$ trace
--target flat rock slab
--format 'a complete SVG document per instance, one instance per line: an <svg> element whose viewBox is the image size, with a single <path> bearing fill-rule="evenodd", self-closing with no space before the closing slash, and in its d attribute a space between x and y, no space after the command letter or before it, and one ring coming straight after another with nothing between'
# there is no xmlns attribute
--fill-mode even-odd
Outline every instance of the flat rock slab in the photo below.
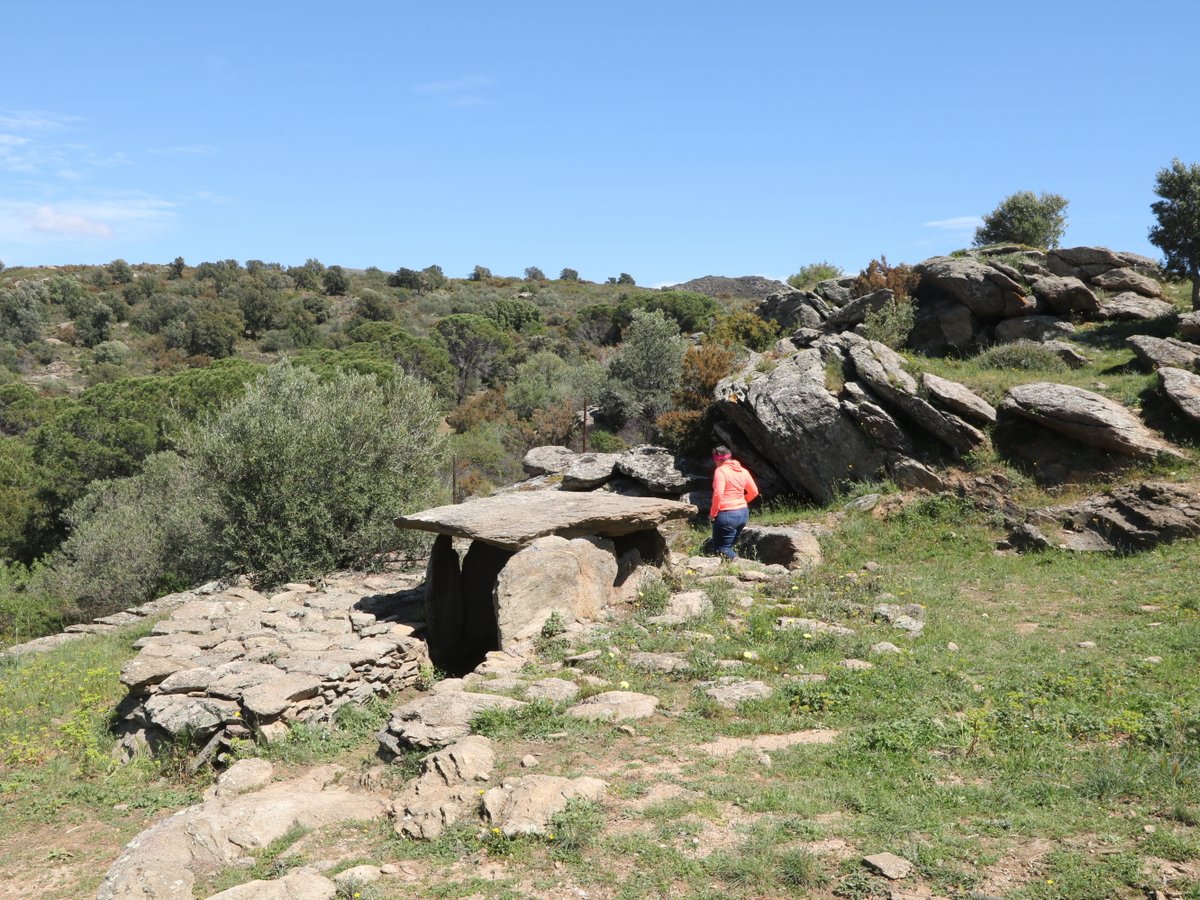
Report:
<svg viewBox="0 0 1200 900"><path fill-rule="evenodd" d="M654 714L659 702L654 696L628 691L612 691L595 695L567 709L566 714L579 718L594 720L607 720L616 721L646 718Z"/></svg>
<svg viewBox="0 0 1200 900"><path fill-rule="evenodd" d="M1147 335L1131 335L1126 341L1141 364L1148 370L1163 367L1171 367L1195 370L1200 359L1200 346L1173 338L1158 338Z"/></svg>
<svg viewBox="0 0 1200 900"><path fill-rule="evenodd" d="M572 779L557 776L529 775L484 792L482 800L484 814L487 821L508 837L533 834L547 834L552 817L565 809L570 800L575 799L597 802L602 799L607 789L607 782L586 776Z"/></svg>
<svg viewBox="0 0 1200 900"><path fill-rule="evenodd" d="M518 550L547 535L567 537L600 536L615 537L653 529L670 520L688 518L695 510L691 505L663 499L628 497L611 493L534 492L482 499L432 509L394 520L398 528L427 531L480 541L509 550Z"/></svg>
<svg viewBox="0 0 1200 900"><path fill-rule="evenodd" d="M277 879L251 881L211 896L208 900L334 900L337 894L337 887L334 882L314 871L307 868L291 872Z"/></svg>
<svg viewBox="0 0 1200 900"><path fill-rule="evenodd" d="M1150 320L1174 314L1176 310L1174 305L1162 300L1143 296L1133 292L1124 292L1106 301L1102 301L1098 317L1102 319L1117 320Z"/></svg>
<svg viewBox="0 0 1200 900"><path fill-rule="evenodd" d="M876 872L891 880L900 880L911 874L914 868L911 862L894 854L886 852L865 857L863 863Z"/></svg>
<svg viewBox="0 0 1200 900"><path fill-rule="evenodd" d="M502 696L459 692L451 692L420 697L394 710L388 724L376 736L384 748L398 755L404 746L430 749L443 746L470 735L470 721L481 712L492 709L512 710L526 706L523 702Z"/></svg>
<svg viewBox="0 0 1200 900"><path fill-rule="evenodd" d="M707 688L704 693L723 708L736 709L741 703L770 698L773 694L773 689L762 681L745 681L734 678L720 680L726 682Z"/></svg>
<svg viewBox="0 0 1200 900"><path fill-rule="evenodd" d="M841 733L837 730L829 729L813 729L787 734L763 735L751 738L742 738L724 737L708 743L697 745L696 749L711 756L718 757L732 757L744 750L763 752L782 749L799 745L821 745L833 743Z"/></svg>
<svg viewBox="0 0 1200 900"><path fill-rule="evenodd" d="M1181 369L1170 367L1163 367L1158 370L1159 380L1164 392L1186 417L1194 423L1200 424L1200 376Z"/></svg>
<svg viewBox="0 0 1200 900"><path fill-rule="evenodd" d="M110 869L96 896L98 900L192 900L196 873L217 871L234 866L249 853L264 848L297 826L311 830L350 821L370 821L384 818L387 808L380 798L345 788L339 783L346 770L337 766L322 766L310 770L297 779L271 783L260 789L230 797L219 790L221 784L207 792L205 802L185 809L157 823L133 839ZM333 897L333 893L319 894L270 894L274 881L262 887L262 891L228 895L234 897L307 898L311 896Z"/></svg>
<svg viewBox="0 0 1200 900"><path fill-rule="evenodd" d="M1010 387L1001 405L1002 411L1016 414L1089 446L1139 458L1152 459L1162 456L1182 458L1182 454L1141 423L1136 416L1123 406L1098 394L1073 386L1047 382L1036 382Z"/></svg>
<svg viewBox="0 0 1200 900"><path fill-rule="evenodd" d="M837 636L853 636L855 631L847 627L820 621L815 619L781 616L776 619L776 630L783 631L800 631L810 634L827 634Z"/></svg>

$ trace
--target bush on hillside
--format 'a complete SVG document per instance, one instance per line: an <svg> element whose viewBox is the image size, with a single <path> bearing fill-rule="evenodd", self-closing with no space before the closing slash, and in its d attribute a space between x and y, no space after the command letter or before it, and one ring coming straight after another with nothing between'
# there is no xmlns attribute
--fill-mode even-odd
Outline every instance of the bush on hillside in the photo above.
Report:
<svg viewBox="0 0 1200 900"><path fill-rule="evenodd" d="M976 246L1013 242L1025 245L1050 249L1058 247L1066 227L1065 211L1069 201L1060 195L1048 193L1037 195L1030 191L1020 191L1007 197L991 212L984 217L983 224L975 231L974 242Z"/></svg>
<svg viewBox="0 0 1200 900"><path fill-rule="evenodd" d="M396 549L414 549L423 542L419 536L395 529L394 516L426 506L438 490L445 448L436 430L441 417L432 392L425 383L399 372L388 380L352 373L337 373L324 382L314 372L282 362L267 371L238 399L180 439L184 454L204 473L223 520L214 543L222 559L234 570L253 574L263 586L308 578L340 568L364 564L377 554Z"/></svg>
<svg viewBox="0 0 1200 900"><path fill-rule="evenodd" d="M72 531L55 556L49 580L58 595L71 599L87 618L105 614L171 591L194 585L222 573L222 564L216 545L220 514L209 487L194 465L171 451L150 456L139 473L131 477L92 482L87 493L64 514Z"/></svg>
<svg viewBox="0 0 1200 900"><path fill-rule="evenodd" d="M823 261L802 266L798 272L788 277L787 282L790 286L799 290L810 290L822 281L841 277L844 273L841 267L827 261Z"/></svg>

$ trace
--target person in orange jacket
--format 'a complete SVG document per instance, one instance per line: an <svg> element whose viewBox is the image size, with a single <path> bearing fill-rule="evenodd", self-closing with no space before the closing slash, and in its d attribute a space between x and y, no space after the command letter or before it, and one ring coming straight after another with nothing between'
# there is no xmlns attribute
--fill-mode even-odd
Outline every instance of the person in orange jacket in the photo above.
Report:
<svg viewBox="0 0 1200 900"><path fill-rule="evenodd" d="M732 546L748 522L749 513L748 504L760 494L752 475L733 458L729 449L722 445L713 449L712 458L716 467L713 479L713 494L709 517L712 524L712 537L708 543L709 551L732 560L738 557Z"/></svg>

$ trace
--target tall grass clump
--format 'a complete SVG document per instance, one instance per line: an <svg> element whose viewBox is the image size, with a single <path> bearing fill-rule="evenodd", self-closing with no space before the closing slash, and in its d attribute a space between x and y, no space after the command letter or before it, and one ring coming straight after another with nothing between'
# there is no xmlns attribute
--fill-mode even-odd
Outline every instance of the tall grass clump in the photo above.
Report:
<svg viewBox="0 0 1200 900"><path fill-rule="evenodd" d="M975 356L972 361L982 368L999 369L1013 369L1052 372L1066 372L1070 367L1052 350L1038 343L1023 340L993 346Z"/></svg>

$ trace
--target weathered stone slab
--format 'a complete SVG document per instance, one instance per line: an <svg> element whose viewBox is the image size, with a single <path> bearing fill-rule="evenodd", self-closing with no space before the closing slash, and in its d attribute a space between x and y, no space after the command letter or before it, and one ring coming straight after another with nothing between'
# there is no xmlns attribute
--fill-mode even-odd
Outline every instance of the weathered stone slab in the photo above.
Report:
<svg viewBox="0 0 1200 900"><path fill-rule="evenodd" d="M935 405L954 413L966 420L977 425L994 425L997 417L995 407L961 384L929 373L922 373L922 383L931 400Z"/></svg>
<svg viewBox="0 0 1200 900"><path fill-rule="evenodd" d="M534 447L528 451L522 461L523 468L530 475L560 474L566 470L576 458L576 454L567 447L550 445L546 446Z"/></svg>
<svg viewBox="0 0 1200 900"><path fill-rule="evenodd" d="M485 791L483 798L483 809L487 821L508 837L524 834L545 834L551 818L565 808L570 800L576 798L596 802L603 798L608 783L588 776L572 779L557 776L529 775L517 779L511 783Z"/></svg>
<svg viewBox="0 0 1200 900"><path fill-rule="evenodd" d="M659 701L657 697L628 691L610 691L593 696L568 709L567 714L580 718L618 721L628 719L641 719L653 715Z"/></svg>
<svg viewBox="0 0 1200 900"><path fill-rule="evenodd" d="M610 493L533 492L470 501L466 503L440 507L395 519L399 528L429 531L444 535L480 541L509 550L518 550L545 536L577 537L592 536L614 537L652 529L672 519L688 518L694 510L690 505L657 498L633 498Z"/></svg>
<svg viewBox="0 0 1200 900"><path fill-rule="evenodd" d="M397 755L407 746L433 749L453 742L470 735L470 720L483 710L496 709L511 710L526 706L523 702L502 696L455 692L440 694L433 694L413 700L394 710L386 727L378 733L377 738L384 747Z"/></svg>
<svg viewBox="0 0 1200 900"><path fill-rule="evenodd" d="M1132 335L1126 341L1141 364L1147 369L1152 370L1163 366L1195 370L1200 362L1200 346L1173 338L1157 338L1147 335Z"/></svg>
<svg viewBox="0 0 1200 900"><path fill-rule="evenodd" d="M1036 382L1012 387L1006 395L1000 409L1036 422L1052 430L1090 446L1134 457L1151 459L1163 456L1182 458L1182 454L1146 427L1126 408L1100 395L1077 387L1047 382Z"/></svg>
<svg viewBox="0 0 1200 900"><path fill-rule="evenodd" d="M1150 320L1174 314L1176 310L1172 303L1131 292L1125 292L1102 302L1098 317L1107 320Z"/></svg>
<svg viewBox="0 0 1200 900"><path fill-rule="evenodd" d="M1165 394L1192 423L1200 424L1200 378L1197 374L1173 367L1163 367L1158 369L1159 380Z"/></svg>

